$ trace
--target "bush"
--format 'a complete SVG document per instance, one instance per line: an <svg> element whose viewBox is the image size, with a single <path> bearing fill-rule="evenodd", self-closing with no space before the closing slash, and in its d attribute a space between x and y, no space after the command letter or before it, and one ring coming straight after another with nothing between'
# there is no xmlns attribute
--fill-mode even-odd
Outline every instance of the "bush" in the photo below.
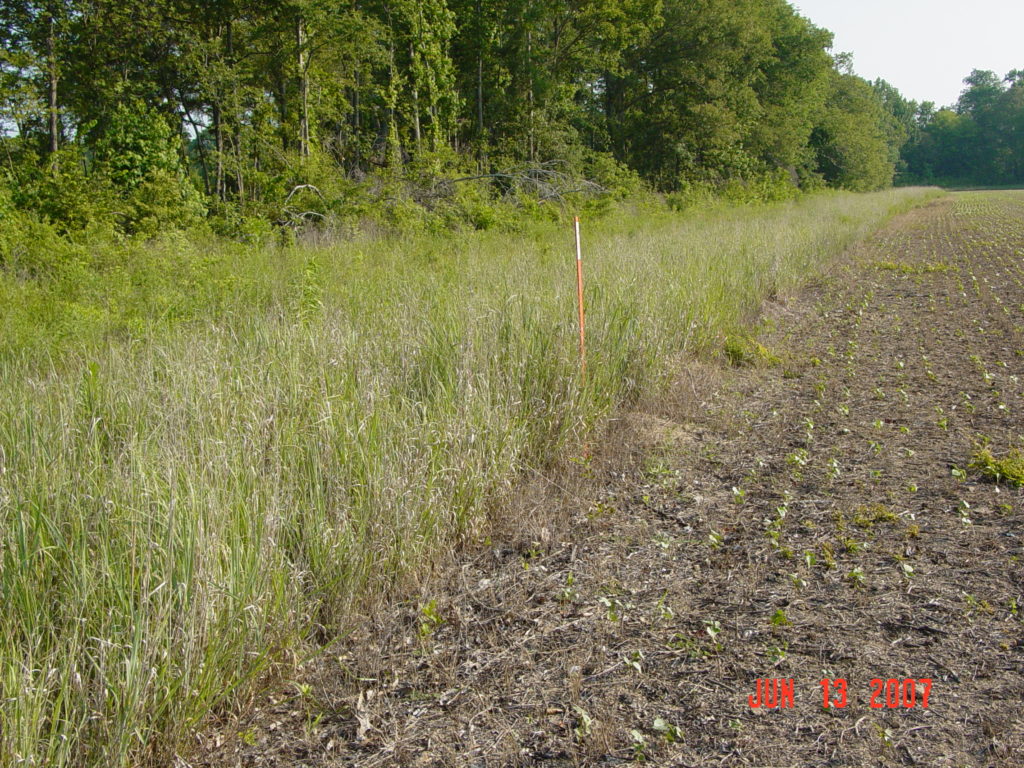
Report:
<svg viewBox="0 0 1024 768"><path fill-rule="evenodd" d="M128 233L151 237L164 229L185 230L194 228L201 224L206 212L206 208L198 191L190 184L184 181L177 175L162 169L158 169L151 172L126 198L127 208L124 219L124 228Z"/></svg>
<svg viewBox="0 0 1024 768"><path fill-rule="evenodd" d="M89 142L95 156L96 168L90 182L97 177L107 179L122 201L119 219L120 226L126 233L152 236L162 229L185 229L196 225L205 213L205 206L199 193L187 178L179 154L181 139L175 135L163 117L154 110L142 105L129 106L121 104L92 135Z"/></svg>

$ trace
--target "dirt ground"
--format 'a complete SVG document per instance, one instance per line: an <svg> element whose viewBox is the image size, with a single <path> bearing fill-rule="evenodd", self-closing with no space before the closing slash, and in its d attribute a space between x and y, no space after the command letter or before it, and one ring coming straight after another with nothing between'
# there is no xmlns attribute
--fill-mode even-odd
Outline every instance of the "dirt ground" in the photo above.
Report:
<svg viewBox="0 0 1024 768"><path fill-rule="evenodd" d="M784 304L768 306L758 345L747 342L729 364L692 364L682 371L672 397L618 420L606 441L558 490L539 486L490 544L471 547L422 588L421 597L365 621L357 633L303 666L297 680L266 696L251 715L205 733L187 766L601 766L643 761L661 766L1023 766L1024 754L1024 493L984 477L971 460L985 446L999 459L1024 444L1024 193L963 193L901 216L830 269L828 276ZM793 680L793 707L750 707L758 679ZM824 707L822 679L846 681L846 707ZM842 684L833 683L829 699L840 702Z"/></svg>

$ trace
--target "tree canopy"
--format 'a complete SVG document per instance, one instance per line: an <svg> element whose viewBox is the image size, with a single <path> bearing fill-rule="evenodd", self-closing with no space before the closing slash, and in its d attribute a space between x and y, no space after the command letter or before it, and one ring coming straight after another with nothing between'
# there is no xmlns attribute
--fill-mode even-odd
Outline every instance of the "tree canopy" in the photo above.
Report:
<svg viewBox="0 0 1024 768"><path fill-rule="evenodd" d="M435 190L437 179L473 175L494 179L490 194L499 194L511 171L589 179L606 188L643 182L661 191L832 186L869 190L892 183L901 144L913 130L893 110L906 104L891 86L882 90L850 72L843 57L830 56L831 34L801 16L784 0L211 0L0 0L0 118L10 195L16 206L61 217L49 198L62 186L87 185L114 210L131 210L122 203L145 188L168 208L204 206L208 213L278 217L298 185L316 184L320 213L347 205L359 192L400 182ZM981 130L1000 133L1000 150L984 161L1002 169L1021 141L1000 123L1009 102L1020 104L1019 90L982 76L954 114L939 113L923 132L928 141L951 141L939 126L948 124L952 134ZM118 221L124 229L140 229L131 212Z"/></svg>
<svg viewBox="0 0 1024 768"><path fill-rule="evenodd" d="M974 70L964 81L965 88L955 106L936 110L930 102L920 106L915 116L916 126L903 152L908 180L921 182L987 186L1024 184L1024 70L1013 70L1002 78L992 71Z"/></svg>

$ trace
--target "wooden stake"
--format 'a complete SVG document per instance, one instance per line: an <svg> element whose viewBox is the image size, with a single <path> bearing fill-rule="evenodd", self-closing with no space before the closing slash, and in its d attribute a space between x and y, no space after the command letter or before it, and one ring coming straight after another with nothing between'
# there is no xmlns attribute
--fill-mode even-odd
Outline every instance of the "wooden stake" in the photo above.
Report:
<svg viewBox="0 0 1024 768"><path fill-rule="evenodd" d="M583 284L582 257L580 233L580 220L578 216L574 218L575 232L577 274L578 302L579 348L581 375L585 380L586 370L585 327L584 297Z"/></svg>

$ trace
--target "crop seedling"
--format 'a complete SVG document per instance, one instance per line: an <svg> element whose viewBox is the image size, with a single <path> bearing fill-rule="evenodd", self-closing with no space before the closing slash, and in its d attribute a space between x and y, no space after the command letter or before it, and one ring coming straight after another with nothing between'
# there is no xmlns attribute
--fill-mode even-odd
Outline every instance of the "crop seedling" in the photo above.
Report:
<svg viewBox="0 0 1024 768"><path fill-rule="evenodd" d="M624 664L632 669L639 674L643 674L642 663L644 659L644 654L639 650L635 650L623 659Z"/></svg>
<svg viewBox="0 0 1024 768"><path fill-rule="evenodd" d="M656 607L658 608L660 618L665 621L673 619L675 615L673 610L667 602L668 595L668 591L666 590L659 600Z"/></svg>
<svg viewBox="0 0 1024 768"><path fill-rule="evenodd" d="M683 734L680 728L674 724L660 717L656 717L653 722L653 730L662 735L666 742L670 744L683 741Z"/></svg>
<svg viewBox="0 0 1024 768"><path fill-rule="evenodd" d="M571 571L567 576L565 585L560 591L558 595L558 601L565 603L570 603L574 602L578 599L579 595L578 591L574 588L575 580L575 576Z"/></svg>
<svg viewBox="0 0 1024 768"><path fill-rule="evenodd" d="M856 588L860 588L864 586L866 582L864 571L860 566L856 566L846 576L847 580Z"/></svg>
<svg viewBox="0 0 1024 768"><path fill-rule="evenodd" d="M586 710L579 706L574 706L574 710L577 716L577 724L573 730L577 740L581 741L592 734L594 724L594 720Z"/></svg>
<svg viewBox="0 0 1024 768"><path fill-rule="evenodd" d="M718 640L718 638L722 631L722 626L718 620L704 620L705 630L711 639L714 645L716 651L721 649L721 645Z"/></svg>
<svg viewBox="0 0 1024 768"><path fill-rule="evenodd" d="M625 611L633 608L632 604L626 603L613 596L600 596L597 601L606 609L606 618L610 621L614 623L621 620Z"/></svg>
<svg viewBox="0 0 1024 768"><path fill-rule="evenodd" d="M972 525L972 521L969 515L970 511L970 504L965 500L960 500L957 508L960 518L961 525L968 526Z"/></svg>
<svg viewBox="0 0 1024 768"><path fill-rule="evenodd" d="M709 655L707 650L696 640L679 633L676 633L671 640L667 643L667 647L671 650L681 651L685 652L688 658L692 660L698 660L706 658Z"/></svg>
<svg viewBox="0 0 1024 768"><path fill-rule="evenodd" d="M647 744L645 736L638 730L634 729L630 731L631 746L634 762L645 762L647 758Z"/></svg>
<svg viewBox="0 0 1024 768"><path fill-rule="evenodd" d="M786 456L787 463L793 466L805 467L809 461L809 454L807 450L803 448L800 448Z"/></svg>

